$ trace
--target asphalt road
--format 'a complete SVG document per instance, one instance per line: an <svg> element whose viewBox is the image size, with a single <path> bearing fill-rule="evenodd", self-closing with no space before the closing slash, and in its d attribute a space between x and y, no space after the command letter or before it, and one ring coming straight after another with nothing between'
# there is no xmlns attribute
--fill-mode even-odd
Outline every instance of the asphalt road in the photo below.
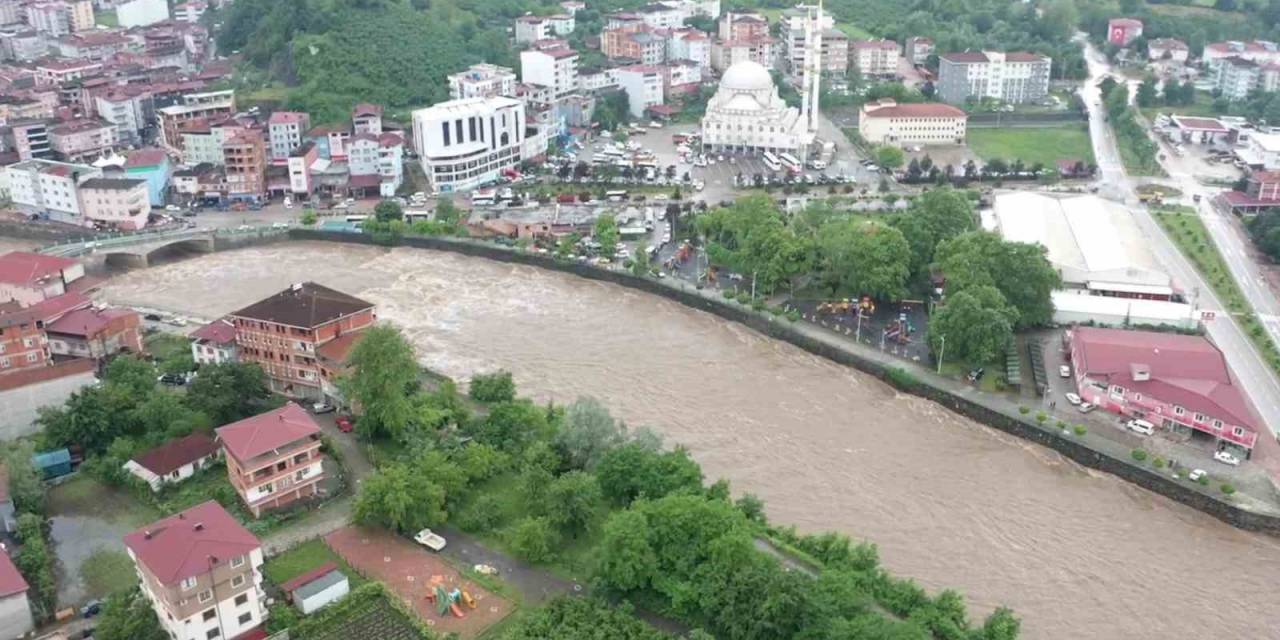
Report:
<svg viewBox="0 0 1280 640"><path fill-rule="evenodd" d="M1181 253L1146 209L1138 201L1133 182L1125 173L1110 125L1106 122L1097 83L1112 70L1103 54L1090 44L1083 44L1090 76L1081 91L1088 111L1091 139L1099 172L1099 194L1128 204L1140 228L1150 241L1150 248L1176 282L1185 290L1194 293L1196 303L1201 309L1215 311L1215 319L1206 323L1209 335L1226 356L1241 385L1249 395L1257 413L1274 437L1280 429L1280 383L1239 326L1224 310L1224 306L1188 260ZM1248 261L1242 254L1231 260L1233 273L1244 266L1234 264ZM1273 308L1268 329L1273 329L1276 320L1274 298L1270 303ZM1256 295L1260 295L1261 284L1252 279ZM1203 187L1197 187L1196 191L1204 191Z"/></svg>

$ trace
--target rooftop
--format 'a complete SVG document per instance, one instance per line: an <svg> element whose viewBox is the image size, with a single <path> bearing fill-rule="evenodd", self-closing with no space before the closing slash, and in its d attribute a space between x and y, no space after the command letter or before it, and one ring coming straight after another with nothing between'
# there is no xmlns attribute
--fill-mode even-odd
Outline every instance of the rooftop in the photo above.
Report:
<svg viewBox="0 0 1280 640"><path fill-rule="evenodd" d="M355 313L373 308L373 304L352 296L312 282L304 282L292 286L276 294L234 312L232 316L276 323L303 328L314 328Z"/></svg>
<svg viewBox="0 0 1280 640"><path fill-rule="evenodd" d="M90 338L101 331L112 321L120 318L138 315L135 311L127 309L103 309L84 308L71 311L46 326L47 332L86 338Z"/></svg>
<svg viewBox="0 0 1280 640"><path fill-rule="evenodd" d="M1212 118L1190 117L1177 115L1173 115L1172 120L1176 126L1183 129L1213 133L1229 133L1227 127L1219 120Z"/></svg>
<svg viewBox="0 0 1280 640"><path fill-rule="evenodd" d="M44 255L30 252L16 251L0 255L0 282L11 284L28 285L50 277L59 276L63 270L76 266L78 262L71 259Z"/></svg>
<svg viewBox="0 0 1280 640"><path fill-rule="evenodd" d="M883 39L877 39L875 40L857 40L852 42L851 46L856 49L891 49L896 50L898 47L897 43L891 40Z"/></svg>
<svg viewBox="0 0 1280 640"><path fill-rule="evenodd" d="M143 148L129 153L125 164L125 168L151 167L161 164L167 159L167 155L163 149L155 148Z"/></svg>
<svg viewBox="0 0 1280 640"><path fill-rule="evenodd" d="M898 104L890 100L877 105L873 104L866 104L860 117L879 118L960 118L967 117L963 110L950 105L939 103L910 103Z"/></svg>
<svg viewBox="0 0 1280 640"><path fill-rule="evenodd" d="M286 593L292 592L325 576L330 573L338 570L337 564L331 561L327 561L316 568L287 581L280 585L280 589Z"/></svg>
<svg viewBox="0 0 1280 640"><path fill-rule="evenodd" d="M133 462L159 476L163 476L205 457L215 454L218 450L218 446L214 439L203 433L194 433L185 437L172 440L132 458Z"/></svg>
<svg viewBox="0 0 1280 640"><path fill-rule="evenodd" d="M279 111L272 113L268 119L269 124L300 124L304 120L309 118L308 114L299 112Z"/></svg>
<svg viewBox="0 0 1280 640"><path fill-rule="evenodd" d="M234 325L225 318L221 318L199 328L190 334L190 338L211 342L217 344L226 344L233 343L235 338L235 332Z"/></svg>
<svg viewBox="0 0 1280 640"><path fill-rule="evenodd" d="M143 565L164 585L174 585L185 579L207 572L215 566L230 562L234 558L247 555L261 546L259 540L242 526L218 503L211 500L151 524L124 537L124 543L135 555L139 563Z"/></svg>
<svg viewBox="0 0 1280 640"><path fill-rule="evenodd" d="M216 429L218 438L224 445L230 455L241 461L247 461L319 434L320 430L311 416L298 404L290 402L280 408L245 419Z"/></svg>
<svg viewBox="0 0 1280 640"><path fill-rule="evenodd" d="M5 551L0 551L0 597L7 597L19 593L27 591L29 588L28 584L13 563Z"/></svg>
<svg viewBox="0 0 1280 640"><path fill-rule="evenodd" d="M111 190L120 190L125 191L146 185L146 181L138 179L112 178L92 178L81 183L80 187L84 189Z"/></svg>

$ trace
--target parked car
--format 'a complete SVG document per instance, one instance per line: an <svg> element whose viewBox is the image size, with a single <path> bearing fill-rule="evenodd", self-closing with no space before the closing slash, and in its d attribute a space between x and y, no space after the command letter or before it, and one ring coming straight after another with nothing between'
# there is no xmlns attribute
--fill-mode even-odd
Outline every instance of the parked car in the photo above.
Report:
<svg viewBox="0 0 1280 640"><path fill-rule="evenodd" d="M1238 466L1240 463L1240 459L1232 453L1224 450L1214 452L1213 456L1216 461L1233 466Z"/></svg>
<svg viewBox="0 0 1280 640"><path fill-rule="evenodd" d="M319 403L315 403L312 405L313 413L318 415L332 412L336 410L335 406L325 403L321 402Z"/></svg>
<svg viewBox="0 0 1280 640"><path fill-rule="evenodd" d="M152 313L148 313L143 316L144 320L155 322L159 322L162 321L162 316L158 314Z"/></svg>
<svg viewBox="0 0 1280 640"><path fill-rule="evenodd" d="M1126 422L1126 427L1132 431L1140 434L1149 436L1154 434L1154 425L1147 421L1140 419L1133 419Z"/></svg>
<svg viewBox="0 0 1280 640"><path fill-rule="evenodd" d="M1203 469L1194 469L1188 474L1188 478L1193 481L1198 481L1207 474Z"/></svg>
<svg viewBox="0 0 1280 640"><path fill-rule="evenodd" d="M1083 402L1076 408L1082 413L1087 413L1095 409L1096 405L1087 402Z"/></svg>
<svg viewBox="0 0 1280 640"><path fill-rule="evenodd" d="M175 386L182 386L187 383L187 379L182 375L170 373L166 373L158 377L158 382L168 385Z"/></svg>
<svg viewBox="0 0 1280 640"><path fill-rule="evenodd" d="M437 551L441 551L446 545L446 540L441 536L432 532L430 529L423 529L414 536L415 541L432 550Z"/></svg>
<svg viewBox="0 0 1280 640"><path fill-rule="evenodd" d="M1059 373L1060 377L1065 378L1070 378L1071 374L1070 366L1065 364L1059 366Z"/></svg>
<svg viewBox="0 0 1280 640"><path fill-rule="evenodd" d="M494 576L499 573L497 568L487 564L475 564L472 569L478 574Z"/></svg>
<svg viewBox="0 0 1280 640"><path fill-rule="evenodd" d="M1082 402L1082 398L1076 393L1069 392L1064 394L1066 399L1068 403L1074 406L1080 405Z"/></svg>
<svg viewBox="0 0 1280 640"><path fill-rule="evenodd" d="M181 209L179 206L170 204L165 206L164 209L165 211L176 212L180 211Z"/></svg>
<svg viewBox="0 0 1280 640"><path fill-rule="evenodd" d="M344 433L351 433L354 427L351 418L347 416L340 416L335 421L338 429Z"/></svg>
<svg viewBox="0 0 1280 640"><path fill-rule="evenodd" d="M90 618L96 616L101 612L102 602L96 599L90 601L81 608L80 612L83 618Z"/></svg>

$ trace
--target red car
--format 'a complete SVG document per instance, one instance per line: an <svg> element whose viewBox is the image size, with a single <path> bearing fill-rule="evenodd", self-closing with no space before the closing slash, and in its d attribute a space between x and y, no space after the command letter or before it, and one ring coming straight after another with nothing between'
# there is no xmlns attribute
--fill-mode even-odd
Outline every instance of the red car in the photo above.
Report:
<svg viewBox="0 0 1280 640"><path fill-rule="evenodd" d="M350 417L346 416L339 416L336 420L336 424L339 430L344 433L349 433L353 431L353 423Z"/></svg>

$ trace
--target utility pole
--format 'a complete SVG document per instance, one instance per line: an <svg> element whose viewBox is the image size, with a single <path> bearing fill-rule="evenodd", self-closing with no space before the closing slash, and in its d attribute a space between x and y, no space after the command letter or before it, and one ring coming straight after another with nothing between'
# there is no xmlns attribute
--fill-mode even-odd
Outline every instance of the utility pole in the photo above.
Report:
<svg viewBox="0 0 1280 640"><path fill-rule="evenodd" d="M860 343L860 330L861 322L863 315L861 307L860 306L856 308L856 322L855 341Z"/></svg>
<svg viewBox="0 0 1280 640"><path fill-rule="evenodd" d="M940 376L945 350L945 335L940 336L940 347L939 351L938 360L937 372Z"/></svg>
<svg viewBox="0 0 1280 640"><path fill-rule="evenodd" d="M756 291L756 281L758 270L754 271L753 270L752 281L751 298L754 302Z"/></svg>

